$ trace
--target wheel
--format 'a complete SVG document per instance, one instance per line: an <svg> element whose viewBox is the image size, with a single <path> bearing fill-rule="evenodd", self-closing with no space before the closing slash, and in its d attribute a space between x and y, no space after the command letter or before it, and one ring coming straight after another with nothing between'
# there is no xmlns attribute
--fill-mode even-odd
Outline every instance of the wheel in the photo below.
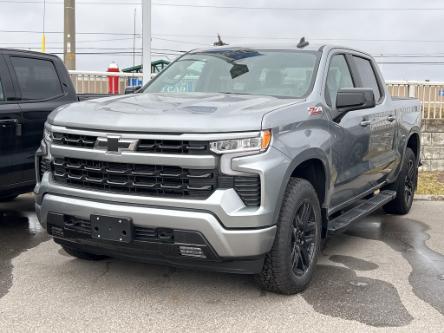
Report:
<svg viewBox="0 0 444 333"><path fill-rule="evenodd" d="M85 252L75 249L63 246L62 245L63 250L67 253L72 256L80 259L92 261L96 261L101 260L107 258L106 256L93 254L91 253Z"/></svg>
<svg viewBox="0 0 444 333"><path fill-rule="evenodd" d="M407 214L410 210L413 202L414 194L417 184L418 173L416 157L413 151L409 148L406 148L405 157L400 172L396 181L385 188L396 192L396 198L384 206L383 208L386 213L402 215Z"/></svg>
<svg viewBox="0 0 444 333"><path fill-rule="evenodd" d="M257 280L263 289L283 294L294 294L303 291L308 285L312 277L321 246L321 231L322 219L319 201L316 192L311 184L304 179L292 178L287 186L278 221L276 236L272 249L266 256L262 272L257 276Z"/></svg>
<svg viewBox="0 0 444 333"><path fill-rule="evenodd" d="M9 202L15 199L18 195L6 195L4 196L0 196L0 202Z"/></svg>

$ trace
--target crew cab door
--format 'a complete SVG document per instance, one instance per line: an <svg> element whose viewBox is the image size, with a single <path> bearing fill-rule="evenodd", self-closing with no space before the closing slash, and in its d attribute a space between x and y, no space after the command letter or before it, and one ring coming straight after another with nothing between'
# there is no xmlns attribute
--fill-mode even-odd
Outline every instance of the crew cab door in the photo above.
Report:
<svg viewBox="0 0 444 333"><path fill-rule="evenodd" d="M368 155L364 158L370 162L370 180L372 186L376 186L384 181L388 174L392 172L396 165L397 161L397 155L395 145L395 137L397 125L397 120L395 112L391 107L387 105L384 87L376 66L369 58L359 55L351 55L358 80L358 87L371 88L374 92L376 104L374 108L368 110L368 119L367 123L370 130L370 140L368 150Z"/></svg>
<svg viewBox="0 0 444 333"><path fill-rule="evenodd" d="M325 96L326 102L330 109L330 114L332 118L331 129L333 140L331 147L331 155L332 165L334 172L333 180L334 182L330 202L330 207L335 207L350 200L369 188L370 180L368 176L369 168L369 164L365 157L367 156L370 139L370 132L368 127L362 126L363 121L367 120L369 116L369 110L358 110L342 115L337 112L335 107L337 93L340 89L358 87L357 78L353 76L351 60L349 56L345 54L339 53L333 55L330 59L325 88Z"/></svg>
<svg viewBox="0 0 444 333"><path fill-rule="evenodd" d="M73 101L72 99L66 100L67 94L57 72L56 65L53 60L33 54L9 54L5 58L9 65L13 80L16 84L18 93L19 105L22 112L22 130L23 134L22 143L22 149L25 156L23 170L23 181L31 181L35 178L34 171L34 155L40 144L43 134L44 124L50 112L59 106Z"/></svg>
<svg viewBox="0 0 444 333"><path fill-rule="evenodd" d="M19 106L15 100L15 92L13 88L9 73L2 54L0 52L0 195L8 193L8 190L16 184L22 182L22 170L21 135L21 114Z"/></svg>
<svg viewBox="0 0 444 333"><path fill-rule="evenodd" d="M332 55L330 61L325 90L326 101L330 108L330 113L332 117L331 128L334 140L331 151L332 156L332 166L335 173L333 187L330 200L330 208L334 209L351 202L382 183L385 178L392 168L395 158L393 147L395 116L389 118L388 112L382 102L384 98L383 93L376 78L371 64L367 58L346 53ZM372 88L378 104L373 108L352 111L345 114L340 114L335 110L336 94L339 89L353 87Z"/></svg>

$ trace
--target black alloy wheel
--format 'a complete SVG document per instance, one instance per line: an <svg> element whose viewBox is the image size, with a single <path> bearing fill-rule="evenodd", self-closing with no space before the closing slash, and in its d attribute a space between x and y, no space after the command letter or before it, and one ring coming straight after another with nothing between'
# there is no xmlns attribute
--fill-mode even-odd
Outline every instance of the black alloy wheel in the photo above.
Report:
<svg viewBox="0 0 444 333"><path fill-rule="evenodd" d="M293 227L291 241L291 255L290 257L292 270L296 276L303 276L311 265L313 261L316 248L316 233L317 231L314 210L310 202L304 201L299 208L293 221Z"/></svg>
<svg viewBox="0 0 444 333"><path fill-rule="evenodd" d="M407 174L405 178L405 192L404 192L406 203L410 204L413 200L414 193L416 189L416 181L417 179L416 174L416 170L414 161L411 158L408 162L408 169Z"/></svg>

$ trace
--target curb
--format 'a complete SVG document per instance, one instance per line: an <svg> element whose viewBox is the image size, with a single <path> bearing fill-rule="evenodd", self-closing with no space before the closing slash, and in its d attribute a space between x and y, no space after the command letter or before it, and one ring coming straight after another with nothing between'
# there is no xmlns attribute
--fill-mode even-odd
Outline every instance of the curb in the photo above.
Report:
<svg viewBox="0 0 444 333"><path fill-rule="evenodd" d="M416 194L414 198L415 200L422 201L444 201L444 195L418 195Z"/></svg>

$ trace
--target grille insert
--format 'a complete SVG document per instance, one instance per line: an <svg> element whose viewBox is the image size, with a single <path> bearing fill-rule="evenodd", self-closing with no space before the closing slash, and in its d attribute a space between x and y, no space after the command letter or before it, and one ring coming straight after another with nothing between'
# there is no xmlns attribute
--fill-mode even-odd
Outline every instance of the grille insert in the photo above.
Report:
<svg viewBox="0 0 444 333"><path fill-rule="evenodd" d="M136 148L136 151L140 152L151 153L176 154L190 154L197 155L212 154L209 148L209 142L203 141L192 141L168 140L140 139ZM93 149L98 138L98 136L81 135L64 133L55 132L52 134L54 144L68 146Z"/></svg>
<svg viewBox="0 0 444 333"><path fill-rule="evenodd" d="M56 159L54 162L54 179L59 182L105 191L142 195L167 196L198 198L208 198L217 186L217 174L216 170L198 169L185 169L180 167L148 165L116 163L68 158L63 159Z"/></svg>
<svg viewBox="0 0 444 333"><path fill-rule="evenodd" d="M54 132L53 135L53 142L58 145L62 145L78 147L87 148L93 148L97 139L97 136L92 136L72 134Z"/></svg>
<svg viewBox="0 0 444 333"><path fill-rule="evenodd" d="M137 151L142 152L160 153L171 154L192 154L196 155L203 154L211 154L208 142L194 141L187 141L165 140L145 140L140 140L140 141L137 147Z"/></svg>
<svg viewBox="0 0 444 333"><path fill-rule="evenodd" d="M255 177L234 177L234 188L239 195L242 199L246 206L259 206L261 199L261 189L260 180L259 176Z"/></svg>
<svg viewBox="0 0 444 333"><path fill-rule="evenodd" d="M38 157L38 162L39 174L40 178L39 179L41 180L45 172L49 171L51 168L51 166L50 161L49 161L41 156Z"/></svg>
<svg viewBox="0 0 444 333"><path fill-rule="evenodd" d="M232 176L220 175L216 169L185 169L180 167L118 163L68 158L56 158L52 167L54 179L57 182L98 191L110 192L148 196L173 197L183 197L191 199L206 199L218 188L222 189L233 188L238 194L246 206L251 207L261 206L261 184L259 176Z"/></svg>
<svg viewBox="0 0 444 333"><path fill-rule="evenodd" d="M240 197L246 206L253 207L260 206L261 200L261 184L259 176L251 176L247 177L241 176L236 176L232 177L228 176L220 176L219 179L219 186L222 188L233 188L237 193Z"/></svg>

